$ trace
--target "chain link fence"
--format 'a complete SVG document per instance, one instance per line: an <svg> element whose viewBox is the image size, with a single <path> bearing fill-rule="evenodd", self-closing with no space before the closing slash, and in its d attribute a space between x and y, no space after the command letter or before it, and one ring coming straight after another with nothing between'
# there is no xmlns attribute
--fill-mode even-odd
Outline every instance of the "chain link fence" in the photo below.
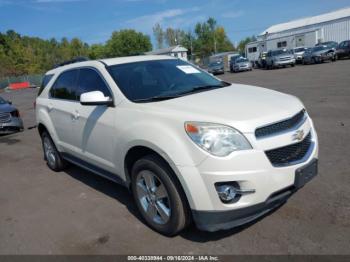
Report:
<svg viewBox="0 0 350 262"><path fill-rule="evenodd" d="M29 82L31 86L40 86L42 81L43 75L39 74L35 74L37 75L29 75L13 77L5 77L0 79L0 89L6 88L7 87L12 83L25 82Z"/></svg>

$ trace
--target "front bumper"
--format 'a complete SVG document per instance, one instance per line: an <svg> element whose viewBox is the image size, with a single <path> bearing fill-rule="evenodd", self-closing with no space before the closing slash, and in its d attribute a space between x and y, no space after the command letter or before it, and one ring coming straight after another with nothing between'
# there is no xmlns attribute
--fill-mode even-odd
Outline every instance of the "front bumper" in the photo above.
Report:
<svg viewBox="0 0 350 262"><path fill-rule="evenodd" d="M272 211L285 203L298 189L302 187L296 177L293 185L273 193L269 196L267 200L261 203L257 204L244 208L236 210L222 211L197 211L193 210L192 215L197 227L201 230L212 232L220 230L225 230L243 225L253 221ZM318 160L314 159L306 166L316 166L316 171L317 169ZM305 182L309 182L313 177L309 177L311 178L307 178Z"/></svg>
<svg viewBox="0 0 350 262"><path fill-rule="evenodd" d="M11 121L3 123L0 123L0 134L9 134L22 131L24 129L23 124L23 122L21 118L13 117L12 116Z"/></svg>
<svg viewBox="0 0 350 262"><path fill-rule="evenodd" d="M276 61L273 63L277 66L279 66L292 65L296 63L296 60L294 59L290 59L292 60L280 61Z"/></svg>
<svg viewBox="0 0 350 262"><path fill-rule="evenodd" d="M293 143L292 137L296 130L289 131L285 133L262 139L256 139L254 133L246 133L245 135L252 145L254 149L250 150L235 152L229 156L222 158L209 156L202 162L198 165L193 167L186 166L178 167L180 172L183 185L193 213L193 217L195 222L200 229L211 231L215 231L221 229L226 229L247 223L263 215L286 201L295 191L296 171L318 159L318 138L310 118L296 129L303 130L305 134L311 133L311 145L305 157L299 161L290 165L277 167L272 165L265 153L266 150L282 147ZM227 204L222 202L219 197L215 187L215 183L229 183L234 182L238 184L241 190L255 190L255 193L243 195L236 202Z"/></svg>

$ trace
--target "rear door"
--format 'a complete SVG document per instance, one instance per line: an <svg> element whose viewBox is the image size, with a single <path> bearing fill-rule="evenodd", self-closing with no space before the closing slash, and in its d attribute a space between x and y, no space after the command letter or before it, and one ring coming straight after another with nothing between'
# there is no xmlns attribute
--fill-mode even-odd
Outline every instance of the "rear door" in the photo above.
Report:
<svg viewBox="0 0 350 262"><path fill-rule="evenodd" d="M73 121L73 125L74 141L74 145L79 153L79 158L85 161L111 172L115 169L115 147L117 134L115 128L115 117L116 107L101 106L84 106L79 103L75 104L74 112L79 117ZM80 68L77 87L77 100L80 100L80 94L93 91L100 91L107 97L113 98L112 92L105 80L98 70L93 68Z"/></svg>
<svg viewBox="0 0 350 262"><path fill-rule="evenodd" d="M70 71L63 72L57 79L50 90L49 94L48 111L57 135L59 141L57 141L59 144L65 151L72 152L74 138L72 134L72 122L74 118L73 109L77 103L76 96L76 87L78 72L78 70L68 70Z"/></svg>

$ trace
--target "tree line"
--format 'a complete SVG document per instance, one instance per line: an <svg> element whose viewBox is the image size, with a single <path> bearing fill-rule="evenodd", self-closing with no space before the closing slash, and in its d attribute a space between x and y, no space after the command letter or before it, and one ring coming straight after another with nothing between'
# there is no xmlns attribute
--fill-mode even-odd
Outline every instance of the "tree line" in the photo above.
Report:
<svg viewBox="0 0 350 262"><path fill-rule="evenodd" d="M5 33L0 33L0 77L9 76L17 76L43 73L52 68L58 64L76 57L87 57L91 59L95 59L111 57L137 55L152 50L152 45L149 36L148 36L130 29L113 32L109 40L104 44L99 44L89 45L76 38L69 40L65 38L58 40L54 38L46 40L36 37L23 36L10 29Z"/></svg>
<svg viewBox="0 0 350 262"><path fill-rule="evenodd" d="M198 57L205 57L219 52L234 51L235 47L228 37L224 28L218 25L216 20L214 18L210 18L206 21L201 23L197 23L194 28L187 31L170 27L163 29L161 25L158 23L153 27L153 31L157 46L157 48L163 48L166 46L182 45L188 49L190 55L195 55Z"/></svg>
<svg viewBox="0 0 350 262"><path fill-rule="evenodd" d="M73 38L69 40L66 38L59 39L53 38L47 40L36 37L23 36L12 30L0 34L0 78L6 76L17 76L43 73L60 63L76 57L87 57L91 59L126 56L142 54L152 50L152 44L149 36L131 29L123 29L125 30L114 31L111 36L105 43L89 45L77 38ZM178 45L182 45L188 49L190 56L201 58L220 52L233 51L243 52L247 43L255 39L254 37L249 37L243 40L235 47L228 37L224 28L218 24L214 18L210 18L206 21L201 23L197 23L194 28L187 31L180 29L169 27L163 29L159 23L153 27L153 31L155 39L156 48L163 48Z"/></svg>

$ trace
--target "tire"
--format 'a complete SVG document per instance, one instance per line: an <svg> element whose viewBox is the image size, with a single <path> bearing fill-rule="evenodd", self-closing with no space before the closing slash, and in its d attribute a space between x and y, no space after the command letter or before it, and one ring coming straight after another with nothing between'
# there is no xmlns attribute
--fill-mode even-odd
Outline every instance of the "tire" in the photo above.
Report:
<svg viewBox="0 0 350 262"><path fill-rule="evenodd" d="M44 158L49 168L54 171L57 172L64 170L67 166L67 162L63 159L61 155L57 149L53 141L47 131L44 131L41 136L43 149L44 153Z"/></svg>
<svg viewBox="0 0 350 262"><path fill-rule="evenodd" d="M132 193L138 209L144 219L151 228L160 233L167 236L173 236L177 234L189 225L191 216L189 208L184 193L180 184L176 178L174 173L164 160L155 155L148 155L136 161L132 169Z"/></svg>
<svg viewBox="0 0 350 262"><path fill-rule="evenodd" d="M291 67L295 67L295 64L291 64Z"/></svg>

